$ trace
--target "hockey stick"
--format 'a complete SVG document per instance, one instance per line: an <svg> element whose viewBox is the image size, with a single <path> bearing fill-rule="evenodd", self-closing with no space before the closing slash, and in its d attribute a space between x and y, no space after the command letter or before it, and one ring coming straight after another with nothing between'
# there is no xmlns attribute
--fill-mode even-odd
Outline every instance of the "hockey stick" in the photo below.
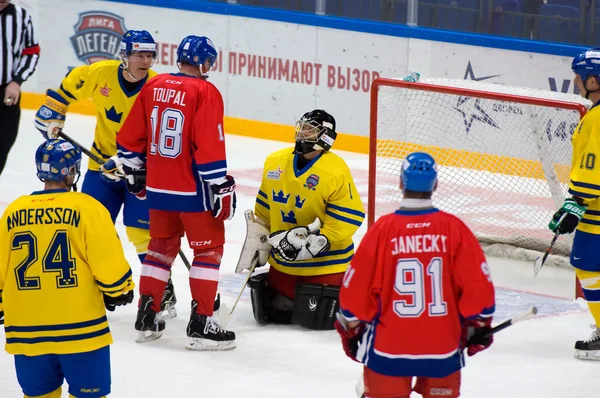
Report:
<svg viewBox="0 0 600 398"><path fill-rule="evenodd" d="M73 139L73 138L66 134L62 130L58 133L58 137L62 138L70 143L79 149L83 153L88 156L88 157L99 165L103 165L105 163L104 160L95 155L89 150L85 147ZM179 255L187 269L189 270L191 269L191 265L189 261L181 249L179 251Z"/></svg>
<svg viewBox="0 0 600 398"><path fill-rule="evenodd" d="M478 334L471 337L470 341L485 338L493 335L517 323L531 318L536 315L538 311L536 307L532 307L526 311L516 315L509 319L492 328L490 331ZM364 391L364 383L363 374L361 374L355 386L355 390L357 397L361 398L365 398Z"/></svg>
<svg viewBox="0 0 600 398"><path fill-rule="evenodd" d="M542 268L547 258L552 250L554 245L557 240L557 239L560 234L559 230L557 230L554 235L551 241L549 246L546 250L543 256L538 256L534 263L534 279L538 274Z"/></svg>

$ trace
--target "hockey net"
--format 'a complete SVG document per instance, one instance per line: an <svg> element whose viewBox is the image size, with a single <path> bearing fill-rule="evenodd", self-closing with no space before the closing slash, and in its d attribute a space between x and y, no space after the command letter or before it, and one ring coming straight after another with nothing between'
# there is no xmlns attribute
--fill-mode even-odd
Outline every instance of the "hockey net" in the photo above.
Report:
<svg viewBox="0 0 600 398"><path fill-rule="evenodd" d="M396 209L402 196L398 186L402 160L411 151L425 151L433 155L439 165L439 184L433 200L437 207L460 217L473 230L488 254L525 260L533 260L546 249L553 235L546 227L554 211L561 206L567 192L572 150L571 136L580 119L585 113L589 103L577 95L491 83L462 80L428 78L412 83L391 79L379 79L374 82L371 95L370 159L369 174L369 222ZM571 242L569 238L558 240L548 263L567 267Z"/></svg>

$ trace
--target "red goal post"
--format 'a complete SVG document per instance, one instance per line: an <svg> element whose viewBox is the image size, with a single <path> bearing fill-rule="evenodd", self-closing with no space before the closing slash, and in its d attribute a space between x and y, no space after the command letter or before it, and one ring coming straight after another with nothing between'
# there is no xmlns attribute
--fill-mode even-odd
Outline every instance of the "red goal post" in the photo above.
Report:
<svg viewBox="0 0 600 398"><path fill-rule="evenodd" d="M566 197L571 158L571 134L587 110L588 102L577 95L484 82L446 79L421 79L418 83L393 79L377 78L371 86L368 212L368 225L372 224L380 215L393 211L402 197L398 187L401 161L409 152L425 150L435 157L440 167L438 188L433 200L439 208L457 215L467 223L490 254L533 261L548 245L553 236L546 226L553 213ZM552 256L555 264L567 266L571 240L562 236L555 252L563 256Z"/></svg>

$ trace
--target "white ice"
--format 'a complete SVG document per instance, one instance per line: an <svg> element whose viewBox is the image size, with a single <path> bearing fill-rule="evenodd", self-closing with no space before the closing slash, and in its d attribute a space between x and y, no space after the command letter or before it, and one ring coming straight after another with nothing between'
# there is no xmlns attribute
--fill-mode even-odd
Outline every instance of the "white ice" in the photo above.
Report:
<svg viewBox="0 0 600 398"><path fill-rule="evenodd" d="M335 331L313 332L294 326L258 326L252 316L248 293L244 294L228 326L237 333L237 348L229 352L192 352L184 350L185 329L189 312L190 295L185 267L179 260L174 267L173 278L178 298L179 317L169 322L162 339L142 345L134 343L136 332L133 328L136 310L133 304L108 315L115 343L112 347L112 397L134 398L187 397L278 397L303 397L344 398L353 397L355 382L362 368L344 356L338 336ZM574 276L571 270L547 267L533 280L532 264L494 258L489 258L497 290L497 322L536 304L542 313L537 318L514 326L498 334L492 348L467 360L467 365L463 372L462 397L471 398L541 397L584 397L597 395L600 363L578 361L572 357L575 340L589 337L592 319L585 305L573 302ZM244 237L245 227L241 211L253 207L263 161L268 153L290 144L227 135L229 171L238 181L238 215L227 224L227 242L221 268L220 292L224 301L231 307L245 276L233 273ZM33 112L24 109L19 136L0 181L0 210L17 197L42 188L35 175L34 151L42 139L33 126ZM22 397L14 371L12 356L0 350L0 398ZM93 117L70 114L65 131L85 145L91 145L94 125ZM340 152L357 176L366 176L367 160L365 155ZM140 267L134 248L124 239L125 251L137 279ZM357 184L366 202L366 182L363 177ZM125 236L123 224L118 221L117 228L121 236ZM185 252L191 257L192 251L185 245ZM4 339L4 329L0 327L0 338ZM358 235L365 234L364 225Z"/></svg>

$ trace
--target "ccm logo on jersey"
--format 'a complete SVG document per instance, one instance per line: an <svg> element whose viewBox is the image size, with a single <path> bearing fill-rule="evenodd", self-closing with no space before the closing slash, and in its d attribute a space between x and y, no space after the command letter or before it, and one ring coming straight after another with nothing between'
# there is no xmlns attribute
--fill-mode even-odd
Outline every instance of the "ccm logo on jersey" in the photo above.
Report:
<svg viewBox="0 0 600 398"><path fill-rule="evenodd" d="M406 225L406 228L425 228L431 226L431 223L427 222L423 223L411 223Z"/></svg>
<svg viewBox="0 0 600 398"><path fill-rule="evenodd" d="M448 388L432 388L430 391L430 395L433 396L452 396L453 390Z"/></svg>
<svg viewBox="0 0 600 398"><path fill-rule="evenodd" d="M207 245L211 244L212 241L210 240L206 241L192 241L190 242L190 246L194 247L198 247Z"/></svg>

